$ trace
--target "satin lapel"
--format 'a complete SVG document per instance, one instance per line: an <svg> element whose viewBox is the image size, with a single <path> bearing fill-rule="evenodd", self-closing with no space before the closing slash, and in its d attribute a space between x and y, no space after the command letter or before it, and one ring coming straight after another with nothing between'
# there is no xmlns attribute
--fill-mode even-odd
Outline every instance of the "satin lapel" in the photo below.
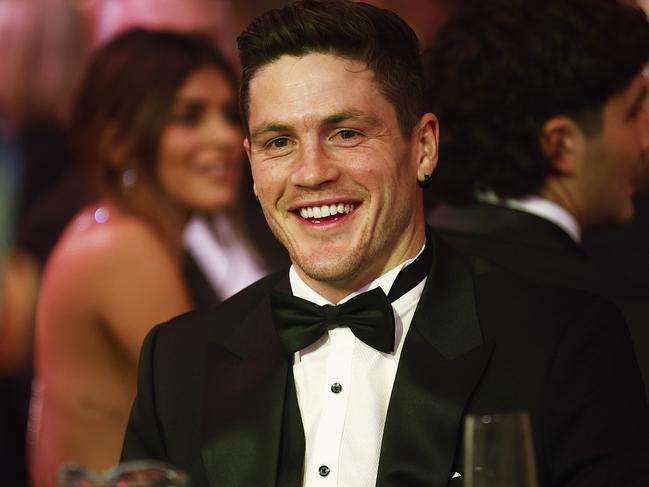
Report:
<svg viewBox="0 0 649 487"><path fill-rule="evenodd" d="M468 263L437 241L433 266L404 344L387 414L377 479L377 486L439 487L446 486L451 476L465 408L485 369L492 352L493 344L483 342L475 306L472 271Z"/></svg>
<svg viewBox="0 0 649 487"><path fill-rule="evenodd" d="M287 381L291 377L287 357L281 353L271 317L269 300L266 296L260 303L235 330L225 343L212 342L208 344L206 362L207 366L204 396L203 426L204 430L203 459L210 485L214 487L268 487L276 485L281 451L285 446L280 444L282 433ZM302 483L298 472L294 475L287 475L283 471L281 487L297 487ZM289 395L289 411L298 412L297 427L303 432L298 409L294 407L294 398ZM288 283L282 282L279 286L284 287Z"/></svg>

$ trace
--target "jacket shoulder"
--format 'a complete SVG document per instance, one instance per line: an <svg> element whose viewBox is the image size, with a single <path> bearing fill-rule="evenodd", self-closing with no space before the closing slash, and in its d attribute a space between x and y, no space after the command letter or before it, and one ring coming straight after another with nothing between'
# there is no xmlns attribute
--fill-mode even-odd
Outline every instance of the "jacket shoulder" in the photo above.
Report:
<svg viewBox="0 0 649 487"><path fill-rule="evenodd" d="M157 334L157 343L169 341L175 343L203 342L208 336L219 341L227 338L257 307L269 294L272 289L287 275L287 270L282 270L268 275L245 288L225 301L210 309L196 310L185 313L155 327L153 333Z"/></svg>

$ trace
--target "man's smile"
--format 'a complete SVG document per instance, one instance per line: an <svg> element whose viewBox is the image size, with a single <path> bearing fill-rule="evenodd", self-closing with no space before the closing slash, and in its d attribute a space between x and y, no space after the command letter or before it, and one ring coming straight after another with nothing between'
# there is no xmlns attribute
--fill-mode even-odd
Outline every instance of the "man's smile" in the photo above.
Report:
<svg viewBox="0 0 649 487"><path fill-rule="evenodd" d="M339 202L335 202L320 204L311 204L297 207L290 211L305 221L316 224L330 223L339 221L344 219L353 212L360 206L361 202L337 201Z"/></svg>

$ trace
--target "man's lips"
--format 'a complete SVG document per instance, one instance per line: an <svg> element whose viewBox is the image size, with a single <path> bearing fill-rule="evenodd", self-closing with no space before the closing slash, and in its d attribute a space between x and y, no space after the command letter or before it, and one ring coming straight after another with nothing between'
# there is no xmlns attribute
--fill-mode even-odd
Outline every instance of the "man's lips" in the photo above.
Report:
<svg viewBox="0 0 649 487"><path fill-rule="evenodd" d="M321 223L337 221L352 213L361 204L358 202L345 202L342 201L323 204L317 204L297 207L291 211L305 221L316 223Z"/></svg>

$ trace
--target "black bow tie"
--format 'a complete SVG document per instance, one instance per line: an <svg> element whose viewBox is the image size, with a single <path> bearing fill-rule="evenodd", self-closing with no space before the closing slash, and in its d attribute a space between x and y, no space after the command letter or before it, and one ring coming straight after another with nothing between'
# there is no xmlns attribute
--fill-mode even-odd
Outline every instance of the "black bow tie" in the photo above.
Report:
<svg viewBox="0 0 649 487"><path fill-rule="evenodd" d="M326 331L339 326L348 326L357 338L379 351L389 353L394 351L394 317L391 303L416 286L429 272L432 260L432 243L429 239L424 250L415 261L400 271L387 297L380 287L358 295L339 305L328 305L320 306L295 296L277 291L273 291L270 296L271 302L272 316L282 347L289 353L293 353L306 347L318 340Z"/></svg>
<svg viewBox="0 0 649 487"><path fill-rule="evenodd" d="M319 306L306 300L285 293L273 292L271 296L272 316L283 348L290 353L303 349L321 337L325 331L338 326L348 326L357 337L374 348L386 353L392 352L394 343L394 319L391 305L381 288L376 288L371 291L357 295L346 302L337 306L329 305Z"/></svg>

